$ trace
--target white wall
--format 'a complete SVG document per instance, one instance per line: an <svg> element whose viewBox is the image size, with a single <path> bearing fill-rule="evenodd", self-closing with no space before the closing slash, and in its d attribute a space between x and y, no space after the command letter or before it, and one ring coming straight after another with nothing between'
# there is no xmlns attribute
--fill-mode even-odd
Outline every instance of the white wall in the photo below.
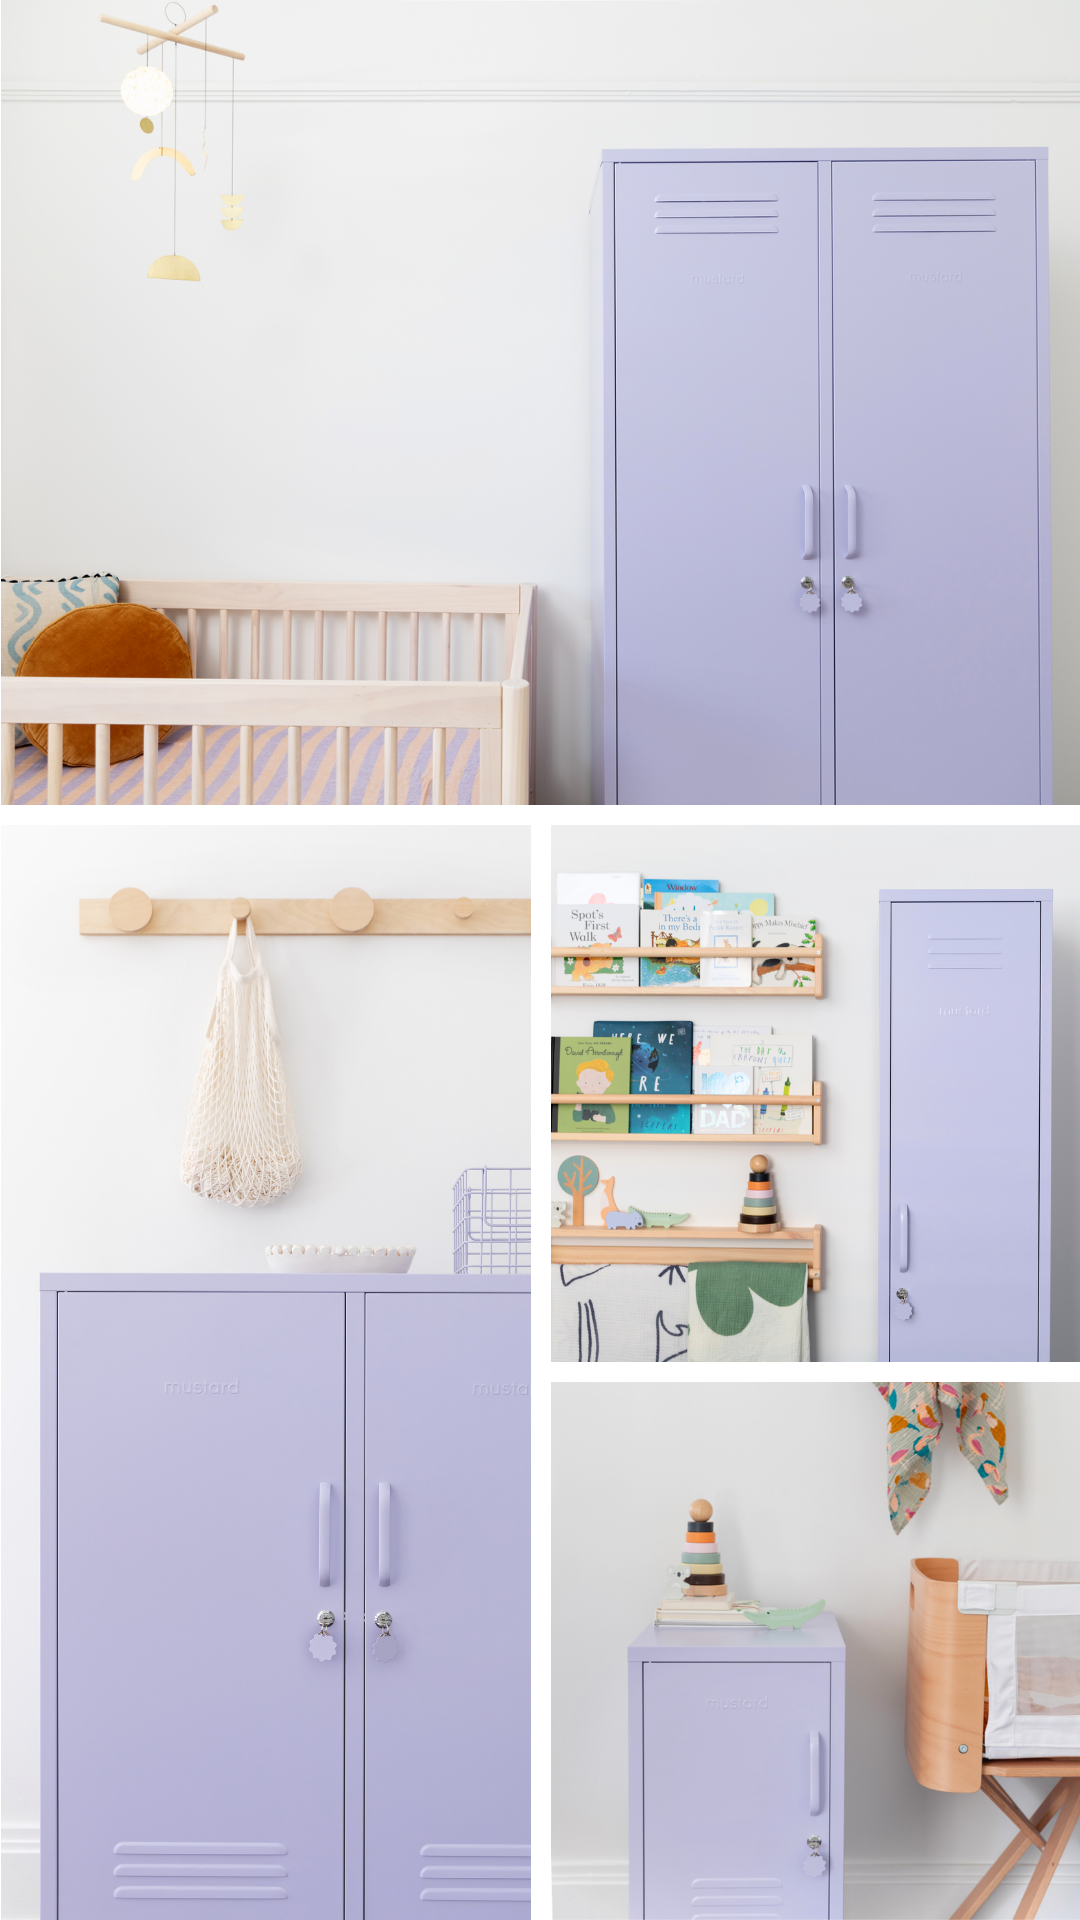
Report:
<svg viewBox="0 0 1080 1920"><path fill-rule="evenodd" d="M843 824L601 827L559 825L552 830L552 874L575 868L715 876L725 888L773 891L778 913L817 917L826 948L826 991L822 1000L762 1001L762 1017L777 1031L812 1032L816 1075L824 1086L824 1144L820 1149L773 1144L772 1158L782 1219L797 1226L820 1222L826 1229L824 1290L810 1301L813 1358L863 1361L877 1353L878 952L878 892L881 887L1053 887L1054 925L1053 1358L1080 1359L1080 1289L1074 1252L1080 1228L1075 1170L1080 1161L1074 1088L1080 1061L1080 830L1055 814L1046 826L851 826ZM688 1211L705 1223L735 1219L745 1184L748 1156L737 1149L700 1156L661 1142L648 1151L607 1141L601 1173L616 1172L616 1194L657 1210ZM598 994L580 1002L563 997L551 1001L553 1032L590 1033L594 1016L644 1005L623 1001L602 1010ZM734 1023L754 1017L752 999L705 1002L713 1012L721 1005ZM554 1177L564 1151L552 1145L552 1198L560 1197ZM694 1002L668 1001L668 1013L694 1013Z"/></svg>
<svg viewBox="0 0 1080 1920"><path fill-rule="evenodd" d="M649 1624L677 1554L690 1499L710 1498L732 1596L783 1605L825 1598L848 1643L846 1838L848 1920L936 1920L951 1913L1014 1832L981 1796L943 1795L918 1787L907 1765L903 1744L908 1568L912 1556L1080 1557L1080 1522L1072 1466L1080 1386L1011 1383L1006 1390L1009 1499L999 1510L946 1433L939 1442L929 1498L900 1537L891 1534L886 1501L886 1408L872 1384L720 1385L661 1374L647 1385L558 1386L553 1389L553 1846L558 1920L611 1920L626 1913L626 1645ZM1041 1909L1048 1917L1075 1914L1080 1880L1080 1835L1074 1835L1055 1891ZM1019 1895L1013 1880L983 1909L989 1920L1014 1912ZM1043 1797L1045 1782L1007 1783L1027 1810ZM693 1753L671 1755L671 1766L693 1766ZM1020 1877L1025 1884L1035 1857L1029 1852Z"/></svg>
<svg viewBox="0 0 1080 1920"><path fill-rule="evenodd" d="M109 568L132 577L530 579L540 583L540 799L588 800L588 203L602 147L668 145L1046 144L1051 148L1052 348L1056 799L1080 800L1080 583L1068 557L1080 512L1080 364L1068 345L1080 330L1080 135L1077 10L1072 0L911 0L903 8L852 0L727 0L727 4L346 4L346 0L227 0L213 26L220 42L246 50L237 83L236 189L246 193L244 229L224 234L215 195L229 188L227 108L211 102L208 173L178 179L178 247L200 266L201 286L146 281L149 261L171 248L171 176L165 164L128 178L144 140L116 93L135 41L99 23L85 0L6 0L7 479L3 573L37 575ZM199 163L201 101L181 107L177 143ZM181 86L201 88L200 58L182 55Z"/></svg>
<svg viewBox="0 0 1080 1920"><path fill-rule="evenodd" d="M195 1199L178 1178L188 1104L225 946L223 938L80 938L77 903L134 884L155 897L330 897L343 886L360 885L375 897L526 897L530 890L529 838L525 829L394 822L385 827L248 823L209 828L162 815L126 825L85 818L24 818L4 832L4 1097L3 1340L5 1721L5 1920L24 1920L37 1909L18 1875L34 1878L38 1792L38 1274L43 1271L259 1271L271 1241L416 1244L415 1272L452 1272L452 1191L466 1165L529 1163L527 941L521 937L380 939L266 938L258 943L269 973L304 1170L294 1191L268 1209L236 1209Z"/></svg>

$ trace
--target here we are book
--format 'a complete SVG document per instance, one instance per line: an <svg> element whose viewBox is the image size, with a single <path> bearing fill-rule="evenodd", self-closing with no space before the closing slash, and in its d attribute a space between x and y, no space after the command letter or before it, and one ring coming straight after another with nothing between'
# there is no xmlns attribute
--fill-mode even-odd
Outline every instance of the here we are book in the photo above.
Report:
<svg viewBox="0 0 1080 1920"><path fill-rule="evenodd" d="M689 1022L625 1022L596 1020L593 1027L594 1037L627 1037L631 1044L629 1093L670 1094L691 1093L692 1086L693 1025ZM631 1105L629 1131L635 1133L679 1134L691 1132L691 1106Z"/></svg>

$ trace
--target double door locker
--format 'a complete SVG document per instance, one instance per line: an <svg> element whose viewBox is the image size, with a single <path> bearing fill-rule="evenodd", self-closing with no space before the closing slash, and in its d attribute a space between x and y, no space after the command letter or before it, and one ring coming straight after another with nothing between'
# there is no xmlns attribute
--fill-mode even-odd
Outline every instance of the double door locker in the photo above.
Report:
<svg viewBox="0 0 1080 1920"><path fill-rule="evenodd" d="M1051 802L1045 156L1041 151L946 152L630 153L605 156L593 204L594 416L593 801L598 804Z"/></svg>
<svg viewBox="0 0 1080 1920"><path fill-rule="evenodd" d="M463 1917L527 1911L529 1889L529 1301L518 1280L376 1279L348 1293L336 1281L167 1276L158 1279L54 1278L45 1284L45 1732L42 1913L50 1920L103 1920L123 1902L148 1915L284 1902L298 1920L395 1920L448 1903Z"/></svg>

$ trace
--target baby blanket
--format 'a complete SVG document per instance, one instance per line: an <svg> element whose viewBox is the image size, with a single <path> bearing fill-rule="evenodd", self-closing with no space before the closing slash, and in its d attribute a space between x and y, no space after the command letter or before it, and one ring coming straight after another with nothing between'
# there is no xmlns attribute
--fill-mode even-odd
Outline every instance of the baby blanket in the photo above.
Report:
<svg viewBox="0 0 1080 1920"><path fill-rule="evenodd" d="M875 1383L890 1408L887 1435L889 1521L897 1535L911 1520L929 1491L934 1448L949 1414L953 1417L958 1445L999 1504L1007 1498L1003 1383Z"/></svg>

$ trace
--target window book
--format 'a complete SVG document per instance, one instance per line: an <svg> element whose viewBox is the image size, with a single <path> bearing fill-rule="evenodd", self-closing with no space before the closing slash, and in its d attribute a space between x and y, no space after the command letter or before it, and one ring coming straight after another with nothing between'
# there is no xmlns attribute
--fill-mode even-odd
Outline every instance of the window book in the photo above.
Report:
<svg viewBox="0 0 1080 1920"><path fill-rule="evenodd" d="M572 904L555 906L553 944L558 947L581 946L582 953L554 959L552 965L553 984L574 983L589 988L638 986L639 964L636 957L622 958L614 951L619 945L633 947L639 945L639 911L636 904ZM613 950L599 956L589 950L598 944Z"/></svg>
<svg viewBox="0 0 1080 1920"><path fill-rule="evenodd" d="M756 1036L750 1033L712 1032L707 1043L696 1043L693 1082L694 1093L747 1096L745 1105L697 1106L693 1109L693 1131L773 1137L813 1134L812 1108L800 1105L782 1106L755 1105L753 1095L809 1094L813 1093L812 1036Z"/></svg>
<svg viewBox="0 0 1080 1920"><path fill-rule="evenodd" d="M641 1022L631 1024L613 1021L594 1020L593 1032L595 1038L626 1037L631 1041L629 1093L669 1094L692 1092L693 1027L689 1022ZM630 1106L630 1133L678 1134L691 1132L691 1107L643 1104Z"/></svg>
<svg viewBox="0 0 1080 1920"><path fill-rule="evenodd" d="M576 1103L559 1105L557 1131L562 1134L588 1134L606 1136L629 1133L629 1105L607 1105L604 1096L608 1094L627 1095L630 1091L631 1041L625 1037L575 1036L561 1036L559 1043L559 1093L578 1095Z"/></svg>
<svg viewBox="0 0 1080 1920"><path fill-rule="evenodd" d="M680 904L690 896L710 896L709 904L715 904L719 891L719 881L714 879L651 877L645 876L641 884L641 904L643 909L661 911L666 907Z"/></svg>
<svg viewBox="0 0 1080 1920"><path fill-rule="evenodd" d="M752 945L769 948L791 947L791 959L786 957L752 960L753 985L767 981L771 987L793 991L813 989L817 967L812 951L817 933L817 919L796 919L755 915L752 924Z"/></svg>

